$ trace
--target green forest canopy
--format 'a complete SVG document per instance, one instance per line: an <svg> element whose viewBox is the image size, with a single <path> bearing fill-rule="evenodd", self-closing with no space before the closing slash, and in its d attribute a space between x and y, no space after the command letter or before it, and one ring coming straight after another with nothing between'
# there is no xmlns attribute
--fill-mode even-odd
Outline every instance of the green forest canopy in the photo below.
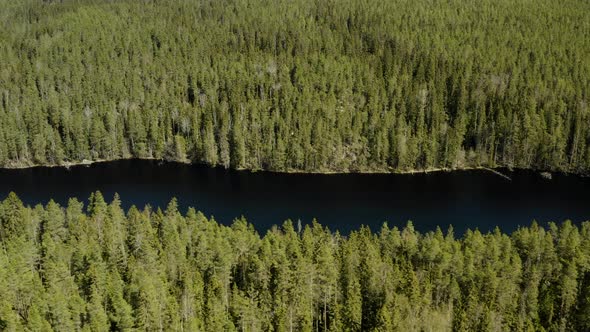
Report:
<svg viewBox="0 0 590 332"><path fill-rule="evenodd" d="M0 0L0 166L7 167L135 157L191 161L238 168L315 171L380 171L485 166L504 166L588 173L590 169L590 2L582 0L444 0L440 1L420 0L216 0L109 1L105 0L20 1Z"/></svg>
<svg viewBox="0 0 590 332"><path fill-rule="evenodd" d="M410 222L404 229L383 227L377 234L365 227L346 236L331 232L315 222L301 230L295 228L290 221L271 229L262 238L245 219L237 219L230 227L222 225L191 208L185 216L180 213L174 199L165 210L133 207L125 214L117 195L110 204L97 192L91 196L87 208L74 198L64 208L51 201L45 206L27 207L12 193L0 205L0 330L7 331L162 331L449 331L586 331L590 329L590 222L577 226L569 222L544 228L534 223L507 235L498 230L486 234L468 230L461 239L454 238L452 228L445 234L439 229L423 234L416 232Z"/></svg>

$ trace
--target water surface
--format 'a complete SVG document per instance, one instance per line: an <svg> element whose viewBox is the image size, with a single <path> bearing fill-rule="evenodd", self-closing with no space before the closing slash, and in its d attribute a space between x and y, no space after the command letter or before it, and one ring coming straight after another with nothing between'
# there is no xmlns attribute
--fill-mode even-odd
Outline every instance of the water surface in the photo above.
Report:
<svg viewBox="0 0 590 332"><path fill-rule="evenodd" d="M191 206L225 224L230 224L234 218L244 215L261 232L288 219L309 223L314 218L331 229L347 233L363 224L377 231L385 220L392 226L404 226L408 220L412 220L416 229L423 231L434 230L438 225L445 231L452 223L456 234L461 234L468 228L488 231L498 227L507 233L522 225L529 225L533 219L543 223L550 221L560 222L568 218L578 223L590 219L590 178L555 173L552 180L545 180L537 172L525 171L504 172L511 177L511 181L487 171L462 171L407 175L385 174L348 174L326 175L235 171L203 166L143 160L125 160L69 168L48 168L42 167L14 170L0 169L0 199L13 190L26 204L46 203L52 198L60 204L65 204L70 196L86 201L92 191L100 190L109 202L115 193L119 193L125 210L132 205L142 207L147 204L164 208L172 197L177 197L182 213Z"/></svg>

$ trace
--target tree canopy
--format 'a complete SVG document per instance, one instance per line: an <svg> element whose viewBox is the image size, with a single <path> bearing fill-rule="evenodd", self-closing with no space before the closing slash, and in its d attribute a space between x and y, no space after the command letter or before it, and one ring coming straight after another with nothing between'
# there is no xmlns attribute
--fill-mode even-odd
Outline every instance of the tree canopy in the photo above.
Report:
<svg viewBox="0 0 590 332"><path fill-rule="evenodd" d="M108 1L104 0L0 1L0 166L59 164L84 160L131 158L162 158L239 168L314 171L379 171L486 166L501 166L582 172L590 170L590 3L582 0L484 0L475 2L462 0L369 1L357 0L219 0Z"/></svg>
<svg viewBox="0 0 590 332"><path fill-rule="evenodd" d="M165 210L150 208L122 210L118 195L110 203L98 192L92 195L87 206L73 198L63 207L52 201L44 206L27 207L12 193L0 205L0 329L4 331L377 331L582 331L590 330L590 222L575 225L567 221L559 225L521 227L510 235L498 231L484 234L470 229L460 238L455 237L451 228L445 233L439 229L422 234L414 230L411 221L402 229L385 225L376 233L365 226L345 236L332 232L315 222L300 229L288 221L260 236L244 218L236 219L230 227L222 225L191 208L186 214L180 213L174 199Z"/></svg>

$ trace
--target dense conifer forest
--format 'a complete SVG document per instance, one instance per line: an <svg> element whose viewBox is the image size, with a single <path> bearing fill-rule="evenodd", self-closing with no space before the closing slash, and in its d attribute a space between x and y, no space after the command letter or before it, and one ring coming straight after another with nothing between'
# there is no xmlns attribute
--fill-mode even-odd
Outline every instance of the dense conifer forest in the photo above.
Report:
<svg viewBox="0 0 590 332"><path fill-rule="evenodd" d="M190 208L184 216L173 199L164 211L148 207L123 211L117 196L108 204L99 192L91 196L87 207L73 198L64 208L51 201L45 206L26 207L13 193L0 204L0 330L9 331L325 331L584 331L590 330L590 222L576 226L569 222L544 228L534 223L507 235L499 231L483 234L478 231L468 231L459 239L454 237L452 229L419 234L409 222L403 229L384 227L376 234L364 227L345 236L332 232L316 223L302 227L289 221L271 229L262 237L243 218L226 227Z"/></svg>
<svg viewBox="0 0 590 332"><path fill-rule="evenodd" d="M313 172L388 172L479 167L512 167L590 174L590 2L582 0L215 0L0 0L0 168L53 165L128 158L162 159L242 169ZM0 203L0 331L554 331L590 331L590 222L537 225L519 228L511 234L470 230L455 237L452 227L419 234L410 222L402 229L385 225L377 232L363 226L347 235L333 232L314 221L308 225L287 221L260 234L242 216L227 227L191 208L184 214L173 199L165 210L150 207L123 209L117 194L110 203L97 191L85 204L73 198L63 207L51 200L47 205L25 206L14 193Z"/></svg>
<svg viewBox="0 0 590 332"><path fill-rule="evenodd" d="M199 162L227 167L289 171L393 171L481 166L502 166L588 173L590 169L590 2L581 0L441 0L377 0L218 0L109 1L105 0L0 0L0 166L11 167L137 157Z"/></svg>

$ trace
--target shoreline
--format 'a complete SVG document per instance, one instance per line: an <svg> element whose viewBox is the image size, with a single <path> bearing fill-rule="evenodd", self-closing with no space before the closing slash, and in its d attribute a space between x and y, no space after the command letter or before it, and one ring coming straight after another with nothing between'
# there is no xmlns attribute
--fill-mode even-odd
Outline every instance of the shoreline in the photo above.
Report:
<svg viewBox="0 0 590 332"><path fill-rule="evenodd" d="M467 166L450 168L446 167L440 167L424 169L415 169L407 170L391 169L387 170L383 169L343 170L338 171L334 170L316 170L308 171L296 169L277 170L245 168L246 167L236 168L229 167L227 170L256 173L257 172L266 172L280 174L300 174L323 175L362 174L389 174L404 175L423 174L447 172L466 171L472 171L477 170L490 172L509 181L513 180L509 176L501 172L501 170L526 170L541 173L559 174L574 175L584 177L590 177L589 173L579 173L560 170L552 170L532 168L519 168L508 166L499 165L494 167L486 166ZM5 166L0 167L0 169L7 170L17 170L37 168L59 168L70 169L71 167L90 166L94 164L131 160L146 161L154 161L191 165L205 166L214 168L218 167L223 169L223 166L190 161L170 160L151 157L131 157L129 158L105 159L90 160L86 159L75 162L65 162L61 164L25 164Z"/></svg>

